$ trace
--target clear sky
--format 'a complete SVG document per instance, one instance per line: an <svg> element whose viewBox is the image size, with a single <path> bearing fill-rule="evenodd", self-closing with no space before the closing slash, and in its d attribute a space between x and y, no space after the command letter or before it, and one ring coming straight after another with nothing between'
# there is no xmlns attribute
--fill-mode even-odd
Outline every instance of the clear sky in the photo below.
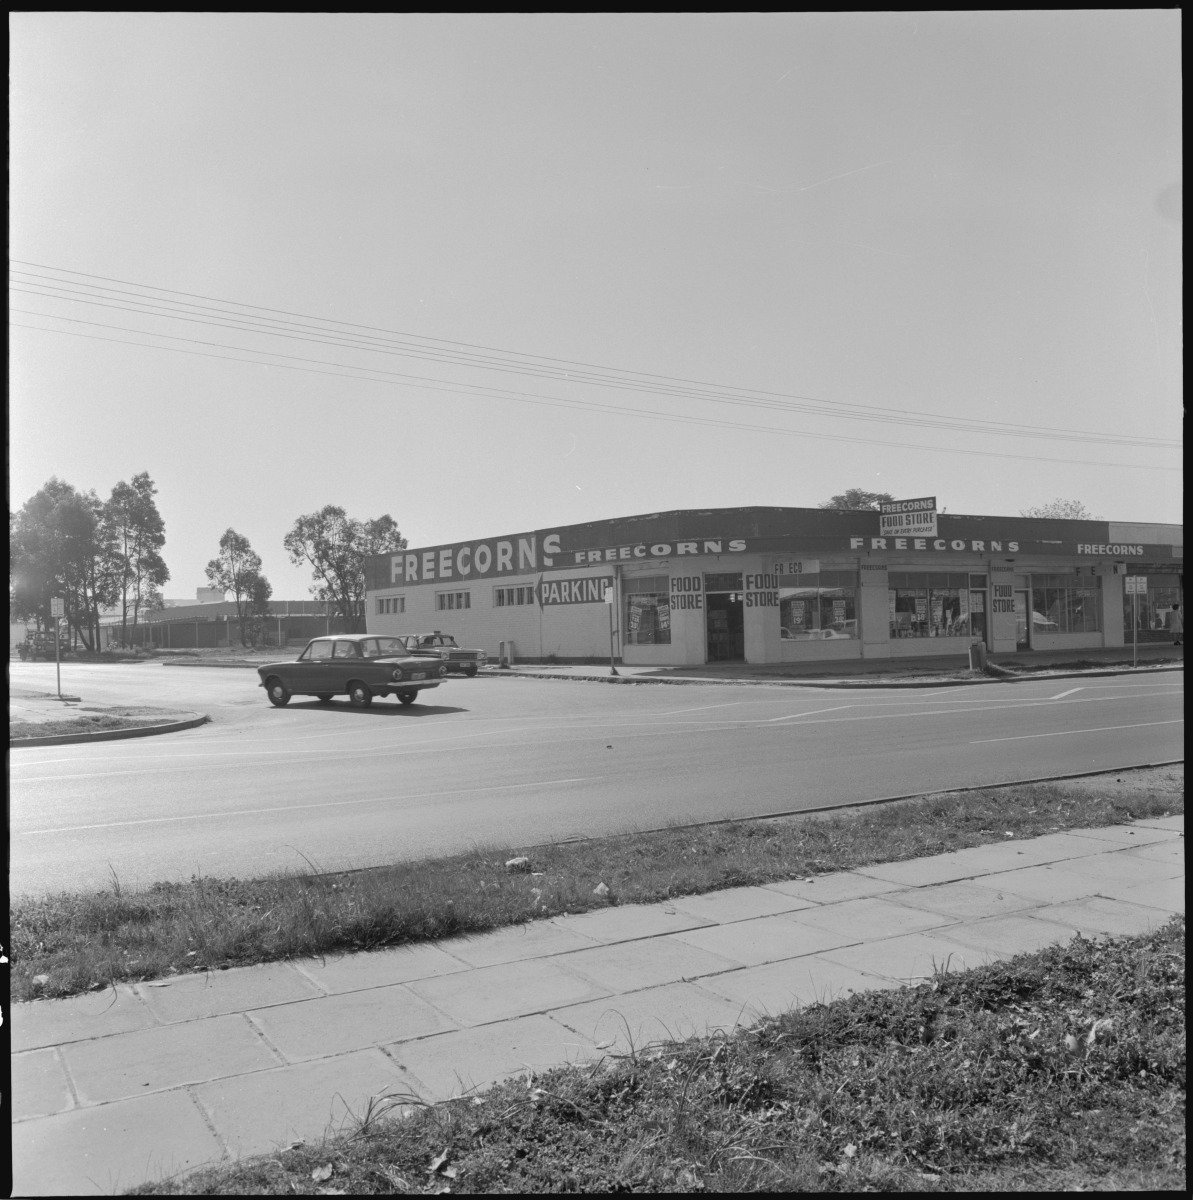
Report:
<svg viewBox="0 0 1193 1200"><path fill-rule="evenodd" d="M305 598L311 576L288 562L281 540L297 516L334 503L360 519L391 513L413 547L670 509L751 505L812 506L849 487L937 498L950 513L1008 514L1064 496L1111 520L1181 519L1181 13L1173 10L914 14L432 15L27 12L11 14L11 227L10 506L18 507L53 475L105 497L117 481L148 470L167 526L168 597L192 596L229 525L250 538L280 599Z"/></svg>

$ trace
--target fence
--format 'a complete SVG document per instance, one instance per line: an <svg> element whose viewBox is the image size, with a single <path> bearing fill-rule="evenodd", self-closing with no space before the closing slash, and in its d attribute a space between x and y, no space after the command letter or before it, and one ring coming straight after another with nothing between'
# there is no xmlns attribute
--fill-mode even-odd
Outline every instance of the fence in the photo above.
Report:
<svg viewBox="0 0 1193 1200"><path fill-rule="evenodd" d="M118 624L101 625L102 644L104 648L119 646L122 636L127 645L146 648L171 649L232 648L242 646L241 625L234 619L215 616L206 618L187 617L176 620L161 620L122 627ZM257 646L284 647L292 642L302 644L316 636L346 632L347 624L341 617L309 614L263 617L256 641Z"/></svg>

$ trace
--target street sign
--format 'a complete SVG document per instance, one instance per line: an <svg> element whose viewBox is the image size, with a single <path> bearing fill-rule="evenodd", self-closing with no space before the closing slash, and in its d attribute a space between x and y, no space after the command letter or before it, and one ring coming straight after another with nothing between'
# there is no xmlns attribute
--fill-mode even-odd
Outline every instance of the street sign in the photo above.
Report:
<svg viewBox="0 0 1193 1200"><path fill-rule="evenodd" d="M1147 576L1125 576L1125 594L1130 595L1147 595Z"/></svg>
<svg viewBox="0 0 1193 1200"><path fill-rule="evenodd" d="M64 600L60 597L53 597L51 600L51 616L55 618L61 618L64 614Z"/></svg>

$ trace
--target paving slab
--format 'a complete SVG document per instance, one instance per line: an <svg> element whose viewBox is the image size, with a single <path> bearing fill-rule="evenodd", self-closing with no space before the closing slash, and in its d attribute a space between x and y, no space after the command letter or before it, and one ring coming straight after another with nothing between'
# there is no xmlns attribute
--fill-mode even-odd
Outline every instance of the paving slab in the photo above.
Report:
<svg viewBox="0 0 1193 1200"><path fill-rule="evenodd" d="M827 951L817 956L867 974L878 975L888 979L894 984L914 984L933 977L937 970L959 971L983 965L999 955L964 944L950 936L957 926L951 926L940 932L918 933Z"/></svg>
<svg viewBox="0 0 1193 1200"><path fill-rule="evenodd" d="M728 889L700 895L678 897L672 902L674 909L706 921L722 924L810 907L814 902L801 896L764 886L752 886Z"/></svg>
<svg viewBox="0 0 1193 1200"><path fill-rule="evenodd" d="M980 881L983 885L1036 902L1060 902L1095 894L1097 889L1095 878L1087 873L1076 874L1066 873L1059 869L1064 864L1053 864L1026 868L985 877Z"/></svg>
<svg viewBox="0 0 1193 1200"><path fill-rule="evenodd" d="M137 984L138 994L157 1020L163 1023L188 1021L319 996L323 993L308 979L286 962L265 965L236 968L225 971L180 976L167 980Z"/></svg>
<svg viewBox="0 0 1193 1200"><path fill-rule="evenodd" d="M1118 936L1140 934L1163 926L1171 917L1171 913L1150 906L1099 896L1041 907L1033 915L1041 919L1055 922L1089 937L1101 935Z"/></svg>
<svg viewBox="0 0 1193 1200"><path fill-rule="evenodd" d="M277 1065L280 1060L241 1013L171 1026L161 1027L66 1044L61 1051L81 1104L95 1104L127 1098Z"/></svg>
<svg viewBox="0 0 1193 1200"><path fill-rule="evenodd" d="M807 878L776 882L765 885L767 889L802 898L817 904L827 904L900 890L903 885L884 879L872 877L852 872L841 872L813 876Z"/></svg>
<svg viewBox="0 0 1193 1200"><path fill-rule="evenodd" d="M928 929L948 924L955 918L936 911L920 909L892 902L888 897L867 897L819 907L798 914L798 923L838 933L852 942L870 941Z"/></svg>
<svg viewBox="0 0 1193 1200"><path fill-rule="evenodd" d="M413 992L448 1016L454 1024L469 1027L541 1012L609 994L609 990L577 974L572 974L558 965L559 958L541 960L537 959L478 968L461 978L452 976L420 981L408 985ZM381 1044L393 1039L380 1039Z"/></svg>
<svg viewBox="0 0 1193 1200"><path fill-rule="evenodd" d="M678 940L720 956L735 965L748 966L810 954L859 939L856 933L845 934L795 922L790 916L778 915L725 925L687 931L674 935Z"/></svg>
<svg viewBox="0 0 1193 1200"><path fill-rule="evenodd" d="M1004 875L984 876L982 883L964 881L903 890L885 897L893 904L902 905L934 912L960 920L979 919L1035 907L1036 902L999 886Z"/></svg>
<svg viewBox="0 0 1193 1200"><path fill-rule="evenodd" d="M529 1071L537 1073L561 1065L588 1061L596 1053L591 1040L546 1015L533 1015L386 1047L387 1052L396 1062L416 1076L429 1097L438 1100L449 1099Z"/></svg>
<svg viewBox="0 0 1193 1200"><path fill-rule="evenodd" d="M732 1030L742 1021L744 1006L717 995L697 984L679 983L556 1010L551 1015L556 1020L590 1040L598 1052L621 1054L640 1051L650 1043L707 1034L717 1029Z"/></svg>
<svg viewBox="0 0 1193 1200"><path fill-rule="evenodd" d="M225 1150L209 1128L194 1100L184 1090L110 1103L14 1124L12 1128L13 1195L21 1196L111 1195L146 1181L157 1181L221 1158Z"/></svg>
<svg viewBox="0 0 1193 1200"><path fill-rule="evenodd" d="M712 974L735 967L736 963L720 955L689 945L672 936L665 935L638 941L614 943L557 956L553 962L594 982L607 994L624 993Z"/></svg>
<svg viewBox="0 0 1193 1200"><path fill-rule="evenodd" d="M55 1046L12 1054L11 1061L11 1114L14 1121L49 1115L75 1108L75 1101L59 1051Z"/></svg>
<svg viewBox="0 0 1193 1200"><path fill-rule="evenodd" d="M371 1099L388 1094L399 1097L411 1094L428 1099L425 1088L378 1048L371 1048L343 1055L215 1081L193 1088L194 1096L233 1157L266 1153L300 1139L314 1145L326 1136L357 1127Z"/></svg>
<svg viewBox="0 0 1193 1200"><path fill-rule="evenodd" d="M1186 888L1183 874L1175 877L1132 884L1121 882L1101 885L1099 893L1108 897L1132 903L1141 904L1163 910L1169 917L1185 913Z"/></svg>
<svg viewBox="0 0 1193 1200"><path fill-rule="evenodd" d="M701 987L739 1005L749 1020L782 1013L797 1007L805 1007L864 991L897 987L893 981L880 975L866 973L817 955L812 955L754 967L742 968L700 980Z"/></svg>
<svg viewBox="0 0 1193 1200"><path fill-rule="evenodd" d="M595 942L606 943L656 936L699 927L709 924L707 920L680 910L674 902L653 905L624 905L587 913L555 918L553 923L560 928L580 934Z"/></svg>
<svg viewBox="0 0 1193 1200"><path fill-rule="evenodd" d="M594 940L572 929L563 927L555 920L543 920L473 936L453 938L439 943L441 949L471 967L482 967L536 958L594 945Z"/></svg>
<svg viewBox="0 0 1193 1200"><path fill-rule="evenodd" d="M322 994L336 994L404 983L468 970L468 964L435 944L426 944L298 960L293 963L295 969L314 983Z"/></svg>
<svg viewBox="0 0 1193 1200"><path fill-rule="evenodd" d="M149 1028L157 1023L132 986L122 985L64 999L41 1000L11 1006L11 1044L13 1052Z"/></svg>
<svg viewBox="0 0 1193 1200"><path fill-rule="evenodd" d="M969 946L980 952L1001 957L1036 951L1050 945L1066 942L1071 939L1075 931L1071 925L1024 915L1011 915L975 922L970 922L949 927L948 937L963 946Z"/></svg>
<svg viewBox="0 0 1193 1200"><path fill-rule="evenodd" d="M1164 864L1170 867L1176 867L1174 871L1165 872L1170 876L1184 871L1184 839L1177 839L1143 845L1125 849L1120 852L1123 857Z"/></svg>
<svg viewBox="0 0 1193 1200"><path fill-rule="evenodd" d="M1167 830L1184 831L1184 813L1161 817L1142 818L1135 822L1135 826Z"/></svg>
<svg viewBox="0 0 1193 1200"><path fill-rule="evenodd" d="M248 1016L287 1062L297 1062L339 1055L377 1045L441 1032L455 1027L456 1022L413 992L410 985L401 984L336 995L253 1011Z"/></svg>
<svg viewBox="0 0 1193 1200"><path fill-rule="evenodd" d="M1120 846L1136 846L1156 842L1172 841L1173 831L1167 828L1158 828L1135 824L1123 824L1108 827L1074 830L1068 831L1073 835L1085 837L1099 841L1110 842Z"/></svg>

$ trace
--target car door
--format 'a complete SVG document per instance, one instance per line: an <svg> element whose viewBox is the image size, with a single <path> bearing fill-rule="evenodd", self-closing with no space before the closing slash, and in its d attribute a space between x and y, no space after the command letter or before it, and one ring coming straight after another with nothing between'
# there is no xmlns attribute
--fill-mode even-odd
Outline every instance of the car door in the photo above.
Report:
<svg viewBox="0 0 1193 1200"><path fill-rule="evenodd" d="M335 685L324 690L342 693L347 692L349 679L361 677L361 658L359 645L354 641L337 639L334 644L334 652L331 664Z"/></svg>
<svg viewBox="0 0 1193 1200"><path fill-rule="evenodd" d="M330 686L332 667L332 642L324 640L310 642L297 680L297 684L292 690L310 694L318 694L336 690Z"/></svg>

